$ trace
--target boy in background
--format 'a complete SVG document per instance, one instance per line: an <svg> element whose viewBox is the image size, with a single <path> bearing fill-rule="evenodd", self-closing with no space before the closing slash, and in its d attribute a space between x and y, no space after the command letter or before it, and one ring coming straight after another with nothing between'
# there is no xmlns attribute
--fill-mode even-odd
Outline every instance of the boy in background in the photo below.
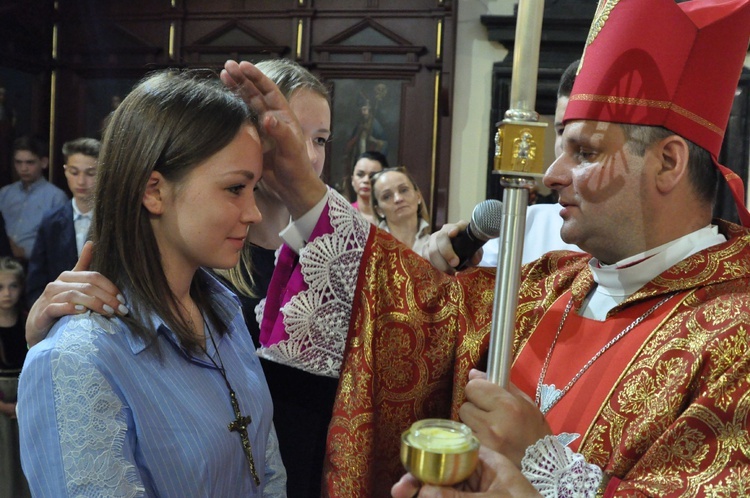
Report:
<svg viewBox="0 0 750 498"><path fill-rule="evenodd" d="M48 283L56 279L59 274L74 267L86 240L91 220L93 204L93 194L97 172L100 143L97 139L83 137L65 143L62 150L65 161L64 169L69 188L73 195L72 200L46 213L43 217L38 229L36 240L29 262L26 297L29 307L35 302Z"/></svg>
<svg viewBox="0 0 750 498"><path fill-rule="evenodd" d="M38 228L43 216L46 212L67 202L67 196L62 190L50 183L44 178L43 173L48 166L48 154L46 142L37 137L25 136L14 141L13 156L14 166L20 180L0 189L0 209L6 225L6 230L14 257L26 263L32 251Z"/></svg>

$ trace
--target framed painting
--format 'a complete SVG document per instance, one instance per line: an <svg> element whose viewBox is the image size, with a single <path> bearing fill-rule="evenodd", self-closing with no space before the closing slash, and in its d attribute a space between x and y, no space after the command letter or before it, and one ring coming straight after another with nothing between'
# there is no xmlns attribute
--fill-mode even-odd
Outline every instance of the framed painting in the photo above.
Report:
<svg viewBox="0 0 750 498"><path fill-rule="evenodd" d="M330 165L328 183L341 191L345 191L354 164L361 153L374 150L385 154L391 166L397 166L399 156L402 103L402 80L389 79L332 79L332 140L330 154Z"/></svg>

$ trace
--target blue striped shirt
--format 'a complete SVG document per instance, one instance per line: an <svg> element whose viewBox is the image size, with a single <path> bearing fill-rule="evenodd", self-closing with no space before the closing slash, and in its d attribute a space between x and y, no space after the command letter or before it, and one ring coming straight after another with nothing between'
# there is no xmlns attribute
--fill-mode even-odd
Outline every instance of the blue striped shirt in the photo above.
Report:
<svg viewBox="0 0 750 498"><path fill-rule="evenodd" d="M260 488L254 484L238 433L228 431L228 424L235 419L227 388L219 370L203 355L191 355L178 346L176 337L157 316L150 319L157 332L161 359L143 341L128 331L121 320L90 313L62 318L44 341L29 350L20 379L17 411L21 436L22 464L34 497L110 496L189 497L238 497L285 496L286 477L272 424L272 403L260 364L243 320L238 299L211 277L213 298L220 316L230 325L230 332L221 338L214 334L219 354L243 415L253 417L248 427L256 468L261 480ZM220 364L210 339L206 350Z"/></svg>

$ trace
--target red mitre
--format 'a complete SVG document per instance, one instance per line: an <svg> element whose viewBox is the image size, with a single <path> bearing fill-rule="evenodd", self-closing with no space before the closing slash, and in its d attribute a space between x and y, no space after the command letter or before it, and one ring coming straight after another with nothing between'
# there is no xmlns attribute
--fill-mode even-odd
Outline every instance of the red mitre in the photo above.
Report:
<svg viewBox="0 0 750 498"><path fill-rule="evenodd" d="M710 152L715 164L729 184L744 226L750 226L750 214L745 207L744 190L741 179L729 169L719 164L718 156L750 40L750 0L694 0L677 4L674 0L601 0L586 45L581 64L565 114L565 120L582 119L644 125L661 126L695 143Z"/></svg>

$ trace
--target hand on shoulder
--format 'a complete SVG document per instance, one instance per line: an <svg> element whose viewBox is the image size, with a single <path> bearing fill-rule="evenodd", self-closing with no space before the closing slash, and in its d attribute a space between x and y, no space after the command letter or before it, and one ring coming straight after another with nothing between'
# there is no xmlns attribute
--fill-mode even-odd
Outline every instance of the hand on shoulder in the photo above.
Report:
<svg viewBox="0 0 750 498"><path fill-rule="evenodd" d="M59 318L68 315L82 313L89 310L108 316L116 314L126 315L129 311L119 290L111 281L98 272L88 271L93 255L93 242L87 242L77 263L73 270L64 272L54 281L48 284L40 297L34 304L29 312L26 324L26 338L28 345L32 346L44 339L52 326Z"/></svg>

